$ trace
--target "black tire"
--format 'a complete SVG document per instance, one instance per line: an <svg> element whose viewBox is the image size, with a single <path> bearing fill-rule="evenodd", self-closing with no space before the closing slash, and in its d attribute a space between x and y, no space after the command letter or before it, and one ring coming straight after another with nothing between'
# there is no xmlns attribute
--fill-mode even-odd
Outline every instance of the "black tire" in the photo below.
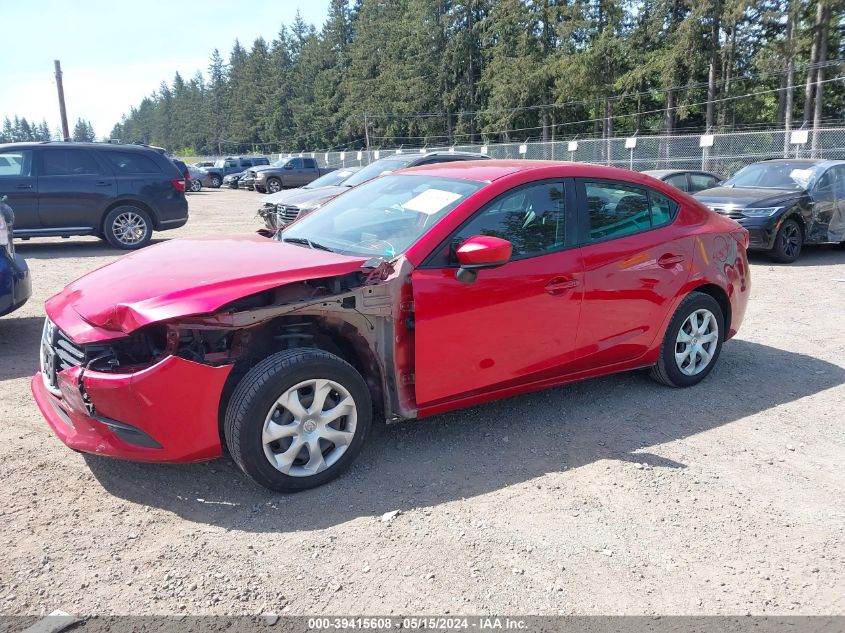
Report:
<svg viewBox="0 0 845 633"><path fill-rule="evenodd" d="M134 205L127 204L117 206L108 213L103 224L103 237L112 247L123 250L134 250L144 247L150 242L153 231L153 225L150 215L144 210ZM137 233L137 239L128 239L128 233L122 230L127 224L143 228L142 232Z"/></svg>
<svg viewBox="0 0 845 633"><path fill-rule="evenodd" d="M266 189L263 187L256 187L256 191L263 194L264 193L266 193Z"/></svg>
<svg viewBox="0 0 845 633"><path fill-rule="evenodd" d="M690 387L702 381L711 371L718 360L725 334L724 317L722 310L718 302L712 296L699 292L692 292L681 301L666 330L660 352L658 363L651 369L651 377L658 382L671 387ZM688 375L681 371L676 360L676 349L681 328L685 326L688 318L698 310L708 310L715 318L718 329L717 333L715 349L708 364L699 372L694 375Z"/></svg>
<svg viewBox="0 0 845 633"><path fill-rule="evenodd" d="M209 186L212 188L219 188L222 184L222 180L219 175L213 173L210 177Z"/></svg>
<svg viewBox="0 0 845 633"><path fill-rule="evenodd" d="M276 193L282 190L282 181L278 178L272 177L267 180L266 190L270 193Z"/></svg>
<svg viewBox="0 0 845 633"><path fill-rule="evenodd" d="M338 476L350 465L360 451L372 424L372 405L369 391L363 377L350 365L339 357L322 350L310 348L299 348L276 353L257 364L241 379L234 391L225 413L224 434L230 454L243 472L261 486L280 492L295 492L319 486ZM353 438L346 449L334 463L314 475L296 476L283 473L269 462L262 439L265 420L278 398L295 385L316 378L326 379L341 385L353 399L356 408L357 420Z"/></svg>
<svg viewBox="0 0 845 633"><path fill-rule="evenodd" d="M783 222L775 238L774 246L769 252L770 259L776 262L783 263L791 263L795 261L801 253L803 242L803 232L800 225L796 220L789 218Z"/></svg>

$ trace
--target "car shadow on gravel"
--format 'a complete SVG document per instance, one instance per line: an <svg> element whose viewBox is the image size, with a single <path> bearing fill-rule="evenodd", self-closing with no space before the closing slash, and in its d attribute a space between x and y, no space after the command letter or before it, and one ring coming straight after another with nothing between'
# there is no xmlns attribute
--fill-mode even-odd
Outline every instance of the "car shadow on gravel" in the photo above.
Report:
<svg viewBox="0 0 845 633"><path fill-rule="evenodd" d="M42 333L44 317L18 317L13 313L0 318L0 381L19 378L33 375L38 369L39 358L38 353L38 348Z"/></svg>
<svg viewBox="0 0 845 633"><path fill-rule="evenodd" d="M749 262L753 265L766 265L776 267L802 267L833 266L845 264L845 247L838 245L824 244L826 245L808 245L803 247L800 256L795 262L788 264L777 263L770 260L767 254L761 252L749 251Z"/></svg>
<svg viewBox="0 0 845 633"><path fill-rule="evenodd" d="M642 371L587 381L409 423L375 428L361 455L346 474L322 487L293 495L275 494L252 484L229 459L194 465L155 465L130 463L91 456L84 457L95 477L108 492L132 502L164 509L192 521L252 532L280 532L318 529L385 512L435 505L491 492L553 472L562 472L604 459L644 462L655 468L682 468L686 466L660 456L659 445L712 429L845 383L845 369L813 357L736 339L725 346L718 366L707 380L695 388L682 390L665 388L649 380Z"/></svg>
<svg viewBox="0 0 845 633"><path fill-rule="evenodd" d="M27 242L15 241L15 248L17 253L27 259L83 258L92 257L111 257L123 255L132 252L114 248L103 241L98 239L78 240L70 239L61 241ZM153 238L148 246L163 242L170 238Z"/></svg>

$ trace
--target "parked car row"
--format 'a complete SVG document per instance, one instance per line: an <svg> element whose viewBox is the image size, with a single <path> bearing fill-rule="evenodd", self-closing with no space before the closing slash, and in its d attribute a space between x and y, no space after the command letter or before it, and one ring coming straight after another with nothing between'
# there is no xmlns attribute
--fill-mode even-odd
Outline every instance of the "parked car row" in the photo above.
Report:
<svg viewBox="0 0 845 633"><path fill-rule="evenodd" d="M359 455L374 419L416 419L512 395L620 371L648 368L656 382L686 388L705 379L742 322L751 288L746 250L755 244L782 261L793 261L804 242L845 241L845 161L776 160L749 165L724 182L705 172L665 172L660 179L612 167L543 161L494 161L483 155L453 152L396 154L356 170L335 170L266 197L260 212L267 235L171 241L114 262L74 281L47 302L38 373L30 383L37 405L57 436L74 450L149 462L192 462L221 456L225 446L245 475L273 490L296 491L320 485L339 475ZM115 195L82 225L21 229L17 213L0 206L0 313L20 305L29 295L29 276L10 238L49 234L100 234L124 248L138 248L162 222L160 208L183 205L186 222L185 168L153 147L52 143L0 146L0 185L17 193L34 190L37 221L71 208L72 195L49 188L60 167L71 191L81 182L114 188ZM311 168L287 159L265 169L252 166L225 175L254 188ZM222 169L244 168L242 157L217 160ZM688 194L710 177L716 186Z"/></svg>

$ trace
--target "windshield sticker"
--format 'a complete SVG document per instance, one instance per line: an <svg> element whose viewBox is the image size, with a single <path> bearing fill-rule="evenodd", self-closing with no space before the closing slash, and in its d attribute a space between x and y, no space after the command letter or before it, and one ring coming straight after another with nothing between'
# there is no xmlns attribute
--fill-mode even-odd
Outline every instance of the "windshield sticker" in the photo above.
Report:
<svg viewBox="0 0 845 633"><path fill-rule="evenodd" d="M450 204L461 197L461 194L455 193L448 191L436 189L429 189L402 204L403 208L426 214L432 215L437 213Z"/></svg>
<svg viewBox="0 0 845 633"><path fill-rule="evenodd" d="M790 178L802 187L805 188L808 186L813 173L813 171L809 169L793 169L790 173Z"/></svg>

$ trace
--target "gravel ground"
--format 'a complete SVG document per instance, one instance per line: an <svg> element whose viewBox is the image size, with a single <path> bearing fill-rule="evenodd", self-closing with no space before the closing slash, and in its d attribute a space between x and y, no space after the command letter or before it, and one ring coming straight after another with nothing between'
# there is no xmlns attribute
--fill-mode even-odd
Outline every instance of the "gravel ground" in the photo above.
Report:
<svg viewBox="0 0 845 633"><path fill-rule="evenodd" d="M349 474L322 488L291 496L268 493L244 479L229 460L186 466L139 465L77 454L64 447L40 418L27 384L36 367L43 301L68 282L117 255L94 239L19 243L34 276L34 297L23 309L0 320L0 614L40 614L58 609L77 614L308 614L467 613L558 614L845 614L845 327L845 249L809 248L796 265L778 266L753 258L753 297L739 337L726 345L716 370L699 387L681 391L660 387L639 372L599 379L411 423L377 429ZM259 196L250 192L216 190L191 195L189 225L158 237L254 231Z"/></svg>

